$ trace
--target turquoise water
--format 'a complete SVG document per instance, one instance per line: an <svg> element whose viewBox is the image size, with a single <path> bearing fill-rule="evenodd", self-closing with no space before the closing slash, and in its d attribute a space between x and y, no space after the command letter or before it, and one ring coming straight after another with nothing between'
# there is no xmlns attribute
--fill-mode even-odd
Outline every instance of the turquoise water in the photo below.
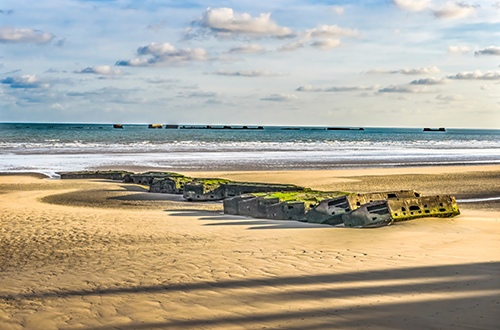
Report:
<svg viewBox="0 0 500 330"><path fill-rule="evenodd" d="M109 167L138 166L187 170L296 169L356 168L363 167L393 167L419 165L429 166L475 164L500 164L500 130L449 129L445 132L425 132L420 128L367 128L363 130L333 131L318 127L307 127L288 129L281 127L265 127L261 130L217 129L148 129L146 125L124 125L124 129L115 129L112 125L98 124L44 124L17 123L13 124L0 124L0 171L37 171L42 172Z"/></svg>

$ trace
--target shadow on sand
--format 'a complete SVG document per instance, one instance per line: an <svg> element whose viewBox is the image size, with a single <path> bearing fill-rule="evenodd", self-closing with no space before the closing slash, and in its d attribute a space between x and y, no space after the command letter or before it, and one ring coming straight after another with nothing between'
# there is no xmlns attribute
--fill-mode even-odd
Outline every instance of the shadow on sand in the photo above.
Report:
<svg viewBox="0 0 500 330"><path fill-rule="evenodd" d="M294 301L301 302L309 300L313 301L331 298L336 299L350 299L354 302L370 297L385 297L385 303L361 304L349 307L338 307L326 303L322 308L282 309L278 312L262 312L251 314L232 314L228 316L215 316L207 318L199 318L194 315L186 315L186 319L173 319L163 322L117 324L106 326L82 328L86 330L137 329L157 329L184 328L188 329L228 327L235 326L239 328L262 328L264 323L270 322L282 324L276 328L293 329L311 329L358 328L362 326L372 325L376 328L393 329L454 329L461 328L494 329L498 323L498 315L500 283L500 263L496 262L479 263L369 271L357 271L339 274L333 274L228 280L181 284L108 288L92 290L66 290L45 292L25 293L0 297L7 300L41 299L115 295L128 295L142 293L158 293L165 294L179 292L189 295L193 291L201 292L217 290L223 294L226 289L244 289L248 299L284 306ZM310 285L330 285L340 284L334 288L310 289ZM402 295L411 295L413 299L407 299L402 302L388 297L398 297ZM294 326L294 322L300 322L300 327ZM366 282L374 284L366 288ZM385 281L378 285L376 281ZM438 294L439 299L431 295ZM282 288L277 292L276 287Z"/></svg>

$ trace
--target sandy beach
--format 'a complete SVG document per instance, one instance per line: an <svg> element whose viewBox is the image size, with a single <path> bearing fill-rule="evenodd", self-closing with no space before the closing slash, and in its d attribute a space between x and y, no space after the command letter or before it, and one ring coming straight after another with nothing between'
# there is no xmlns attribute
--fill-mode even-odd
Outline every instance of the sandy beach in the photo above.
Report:
<svg viewBox="0 0 500 330"><path fill-rule="evenodd" d="M249 172L182 172L190 176L227 178L232 180L297 184L316 189L361 192L414 189L426 194L454 194L457 198L462 215L452 219L425 218L374 229L350 229L288 221L276 221L224 215L221 203L188 203L178 196L148 193L147 187L104 180L49 180L40 175L1 175L0 181L0 329L83 329L87 330L136 329L498 329L500 300L500 200L471 203L459 202L477 198L500 197L500 166L470 166L381 169Z"/></svg>

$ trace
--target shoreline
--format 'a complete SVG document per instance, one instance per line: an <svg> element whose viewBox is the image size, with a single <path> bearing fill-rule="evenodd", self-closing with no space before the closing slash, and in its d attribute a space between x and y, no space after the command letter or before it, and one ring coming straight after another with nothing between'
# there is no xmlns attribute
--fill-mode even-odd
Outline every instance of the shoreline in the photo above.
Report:
<svg viewBox="0 0 500 330"><path fill-rule="evenodd" d="M390 190L415 190L428 194L449 194L454 195L461 206L468 204L477 209L483 207L487 209L500 209L500 184L496 183L495 179L500 178L500 165L472 165L470 166L446 166L383 168L355 169L322 169L306 170L302 169L290 170L237 170L187 171L163 168L136 166L116 167L112 166L99 168L98 170L125 170L133 172L161 171L176 172L193 177L205 178L209 177L227 179L235 181L262 182L285 184L291 184L324 191L334 190L361 193L383 191L385 187ZM59 179L49 173L31 172L0 172L0 176L16 175L21 176L25 175L50 179ZM462 189L455 183L460 181L468 188ZM449 189L447 185L455 188Z"/></svg>

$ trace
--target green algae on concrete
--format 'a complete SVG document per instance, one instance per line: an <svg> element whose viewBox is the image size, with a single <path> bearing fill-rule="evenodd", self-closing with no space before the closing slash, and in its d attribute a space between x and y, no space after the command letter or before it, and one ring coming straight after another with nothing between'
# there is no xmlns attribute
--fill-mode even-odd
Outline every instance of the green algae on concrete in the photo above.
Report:
<svg viewBox="0 0 500 330"><path fill-rule="evenodd" d="M156 178L150 183L150 187L149 192L161 193L178 194L183 194L184 188L185 185L192 182L194 179L189 177L183 176L173 176L169 177L162 177Z"/></svg>

